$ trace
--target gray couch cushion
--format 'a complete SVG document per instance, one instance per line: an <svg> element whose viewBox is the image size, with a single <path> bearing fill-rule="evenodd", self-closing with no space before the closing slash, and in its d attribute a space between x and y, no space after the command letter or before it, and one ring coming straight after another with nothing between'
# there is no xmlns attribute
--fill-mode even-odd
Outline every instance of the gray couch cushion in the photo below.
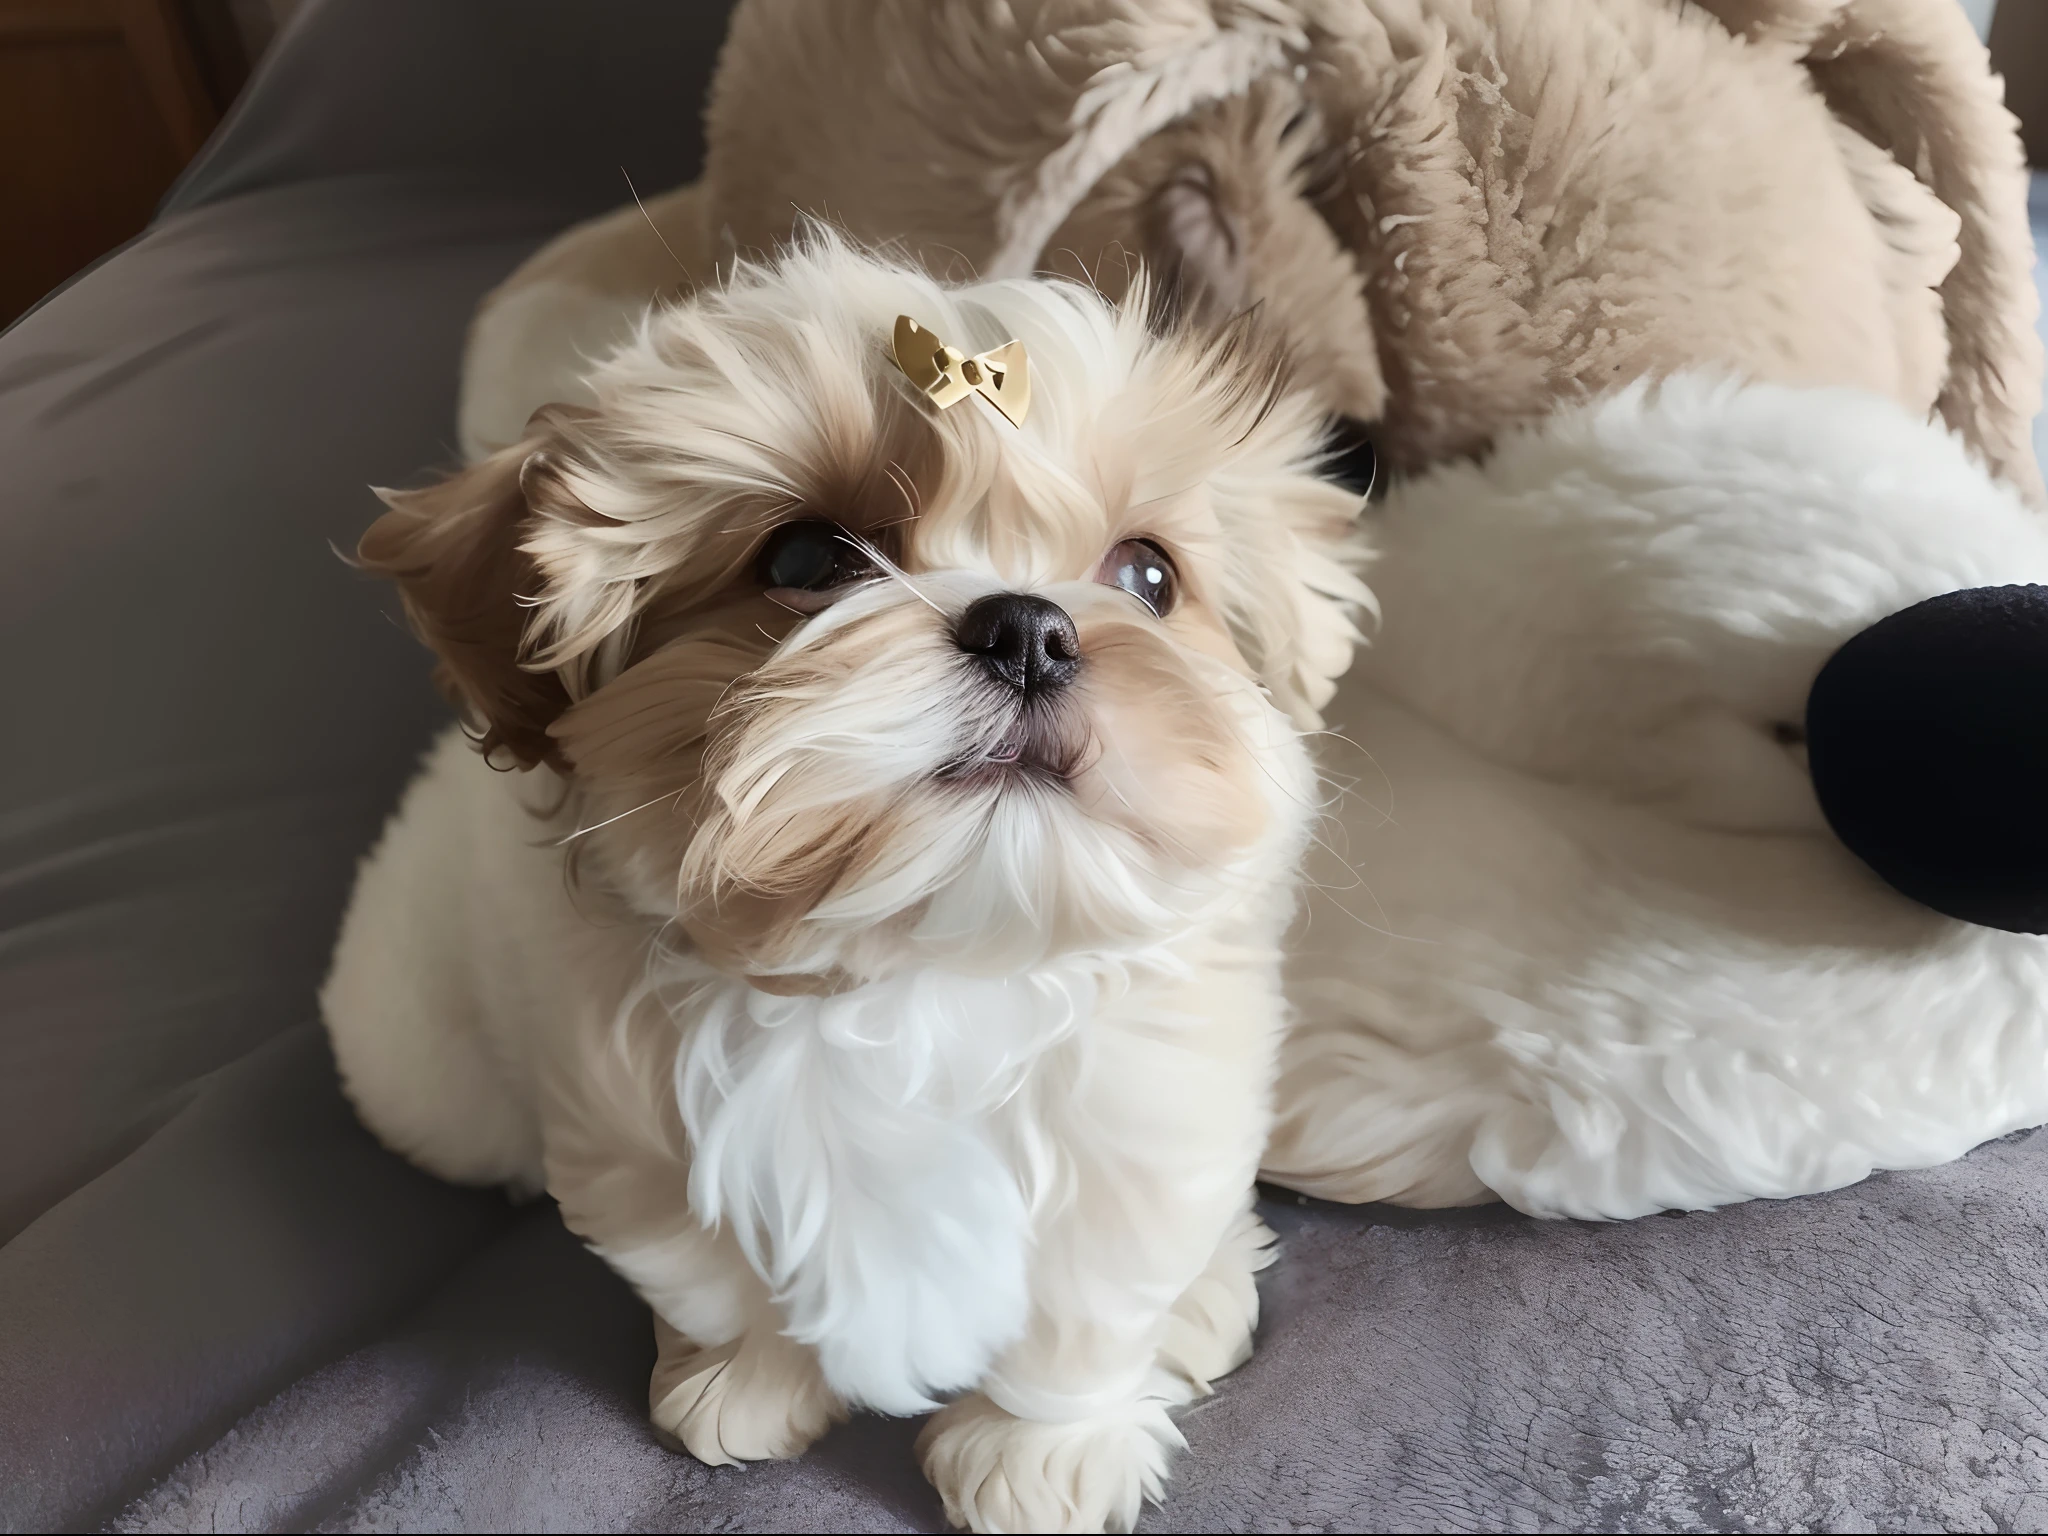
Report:
<svg viewBox="0 0 2048 1536"><path fill-rule="evenodd" d="M377 1150L341 1105L314 1020L313 996L354 866L429 734L445 717L419 652L378 594L339 561L374 511L371 483L406 483L453 459L453 389L461 338L475 299L551 231L622 196L621 163L658 185L693 175L700 148L695 112L723 26L723 5L560 5L547 0L336 0L310 8L153 229L0 336L0 643L10 658L9 751L0 755L0 1482L0 1525L74 1523L120 1502L265 1396L408 1305L510 1217L500 1200L437 1186Z"/></svg>
<svg viewBox="0 0 2048 1536"><path fill-rule="evenodd" d="M470 193L488 182L530 201L552 200L582 217L622 202L627 176L649 194L695 177L702 159L701 105L732 0L370 0L310 0L221 130L165 201L165 216L262 189L344 177L453 173Z"/></svg>

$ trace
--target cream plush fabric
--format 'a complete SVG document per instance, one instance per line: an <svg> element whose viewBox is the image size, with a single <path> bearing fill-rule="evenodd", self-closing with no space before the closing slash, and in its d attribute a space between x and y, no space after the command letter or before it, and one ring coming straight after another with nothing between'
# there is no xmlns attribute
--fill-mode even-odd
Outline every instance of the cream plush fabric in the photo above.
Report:
<svg viewBox="0 0 2048 1536"><path fill-rule="evenodd" d="M2030 499L2042 493L2026 435L2040 398L2021 148L1981 45L1951 0L900 0L748 0L736 12L707 115L709 158L700 181L566 234L519 271L482 308L468 360L462 428L469 452L510 440L535 405L578 395L583 367L649 298L712 279L727 254L773 247L803 214L826 216L863 239L902 244L946 275L1061 270L1119 291L1134 259L1176 276L1182 301L1223 316L1255 305L1333 412L1372 424L1382 457L1404 470L1481 449L1506 428L1635 377L1708 364L1772 382L1871 388L1917 414L1936 413Z"/></svg>
<svg viewBox="0 0 2048 1536"><path fill-rule="evenodd" d="M1682 374L1652 390L1640 386L1508 437L1482 465L1448 465L1400 486L1369 519L1384 619L1325 712L1335 732L1318 753L1331 798L1287 983L1301 1022L1290 1040L1267 1176L1325 1198L1449 1206L1499 1197L1538 1216L1618 1218L1834 1189L1882 1168L1926 1167L2048 1116L2048 939L1945 918L1889 888L1831 832L1806 764L1807 696L1824 662L1863 628L1924 600L1963 590L2048 582L2048 523L1975 465L1959 440L1864 392L1747 386Z"/></svg>

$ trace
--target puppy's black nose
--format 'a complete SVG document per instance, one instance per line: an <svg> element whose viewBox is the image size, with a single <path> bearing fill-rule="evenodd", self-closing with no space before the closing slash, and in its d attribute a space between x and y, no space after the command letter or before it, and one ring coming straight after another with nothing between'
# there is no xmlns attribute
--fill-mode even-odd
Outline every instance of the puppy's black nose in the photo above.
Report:
<svg viewBox="0 0 2048 1536"><path fill-rule="evenodd" d="M2007 586L1946 593L1885 618L1848 640L1823 668L1810 690L1807 709L1808 751L1816 796L1832 828L1847 846L1900 892L1948 916L2011 932L2048 933L2048 586Z"/></svg>
<svg viewBox="0 0 2048 1536"><path fill-rule="evenodd" d="M956 630L956 642L962 650L979 658L990 673L1026 695L1056 691L1072 681L1081 667L1077 632L1070 616L1060 607L1044 598L1020 593L1001 593L979 599L964 612Z"/></svg>

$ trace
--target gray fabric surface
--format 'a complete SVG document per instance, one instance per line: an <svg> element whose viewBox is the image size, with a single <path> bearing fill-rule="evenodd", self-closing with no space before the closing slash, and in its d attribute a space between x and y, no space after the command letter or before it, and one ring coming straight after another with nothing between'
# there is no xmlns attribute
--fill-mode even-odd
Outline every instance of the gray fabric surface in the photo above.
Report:
<svg viewBox="0 0 2048 1536"><path fill-rule="evenodd" d="M1983 1149L1955 1166L1812 1199L1609 1227L1532 1222L1498 1209L1431 1215L1269 1202L1285 1248L1262 1288L1267 1312L1254 1360L1182 1421L1192 1450L1143 1530L2004 1530L2048 1527L2043 1395L2048 1386L2042 1247L2048 1214L2048 1139L2036 1135ZM645 1370L652 1359L642 1317L541 1213L467 1267L429 1309L392 1336L297 1384L128 1510L122 1528L155 1531L506 1529L940 1531L944 1522L911 1468L912 1424L869 1419L840 1428L799 1462L710 1471L655 1444L644 1425Z"/></svg>
<svg viewBox="0 0 2048 1536"><path fill-rule="evenodd" d="M622 196L621 162L660 186L692 175L701 152L695 117L725 8L515 0L337 0L312 6L154 229L0 335L0 638L10 671L0 808L0 1527L92 1524L297 1376L374 1335L512 1218L499 1199L442 1187L382 1153L352 1121L336 1090L312 1003L353 867L444 711L382 597L336 559L376 511L369 484L405 483L454 458L453 393L460 342L475 299L550 232ZM615 67L631 94L601 90Z"/></svg>
<svg viewBox="0 0 2048 1536"><path fill-rule="evenodd" d="M447 171L461 177L465 195L494 182L529 200L554 199L584 217L622 202L627 175L647 195L695 177L702 158L701 105L731 0L310 0L214 141L165 200L166 216L263 188L344 177Z"/></svg>
<svg viewBox="0 0 2048 1536"><path fill-rule="evenodd" d="M313 5L152 232L0 337L0 642L14 665L0 792L0 1526L139 1529L937 1529L938 1508L911 1465L912 1423L858 1420L793 1464L710 1471L658 1447L644 1426L647 1314L542 1204L522 1211L427 1180L373 1146L338 1099L311 1000L353 864L442 712L389 608L335 559L371 515L366 483L407 483L452 457L453 367L473 300L551 229L619 199L621 163L646 190L693 174L695 110L724 8L706 0L329 0ZM1255 1360L1184 1421L1193 1450L1148 1528L2012 1529L2048 1526L2048 1138L2029 1134L1942 1168L1807 1200L1607 1228L1532 1223L1501 1211L1428 1215L1272 1202L1285 1242Z"/></svg>

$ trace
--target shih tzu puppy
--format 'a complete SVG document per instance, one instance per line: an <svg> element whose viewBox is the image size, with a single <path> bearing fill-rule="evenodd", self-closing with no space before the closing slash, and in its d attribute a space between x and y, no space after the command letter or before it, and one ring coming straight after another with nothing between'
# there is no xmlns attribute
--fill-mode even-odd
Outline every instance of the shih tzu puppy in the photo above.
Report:
<svg viewBox="0 0 2048 1536"><path fill-rule="evenodd" d="M816 233L797 251L651 316L591 377L595 409L541 411L523 442L425 490L392 494L359 559L393 581L471 723L438 744L362 872L322 1001L349 1094L381 1139L442 1177L553 1194L566 1222L642 1293L657 1318L653 1422L708 1463L795 1455L849 1408L935 1414L919 1448L952 1520L986 1531L1129 1528L1180 1440L1168 1414L1247 1357L1270 1236L1251 1208L1283 1015L1278 951L1318 794L1303 737L1350 656L1360 606L1353 495L1318 477L1320 419L1244 338L1154 333L1137 299L1118 309L1075 285L1013 281L950 290Z"/></svg>

